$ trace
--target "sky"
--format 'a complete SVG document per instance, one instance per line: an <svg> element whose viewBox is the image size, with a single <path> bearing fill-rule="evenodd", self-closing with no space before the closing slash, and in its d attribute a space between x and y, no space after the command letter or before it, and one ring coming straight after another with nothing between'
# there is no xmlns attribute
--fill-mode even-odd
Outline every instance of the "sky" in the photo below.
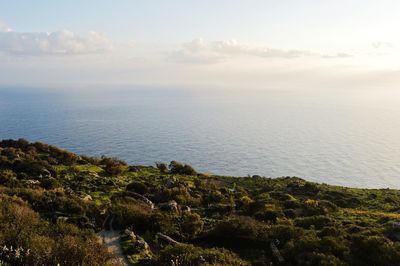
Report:
<svg viewBox="0 0 400 266"><path fill-rule="evenodd" d="M353 89L394 90L400 85L400 0L342 0L338 1L286 0L204 0L200 1L176 0L148 0L144 1L122 0L115 1L95 0L82 1L18 0L19 1L0 1L0 87L22 87L81 90L86 89L126 87L176 87L190 89L215 88L237 90L305 89L326 90Z"/></svg>

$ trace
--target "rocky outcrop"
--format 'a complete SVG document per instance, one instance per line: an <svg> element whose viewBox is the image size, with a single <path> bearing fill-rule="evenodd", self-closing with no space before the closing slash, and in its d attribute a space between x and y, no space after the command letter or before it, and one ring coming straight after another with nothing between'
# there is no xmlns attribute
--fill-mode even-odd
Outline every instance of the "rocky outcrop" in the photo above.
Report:
<svg viewBox="0 0 400 266"><path fill-rule="evenodd" d="M132 230L126 229L124 231L124 235L130 239L128 240L131 240L134 247L135 248L138 250L143 251L148 251L150 250L150 246L148 244L143 238L138 235L135 234Z"/></svg>
<svg viewBox="0 0 400 266"><path fill-rule="evenodd" d="M170 200L172 201L167 201L169 202L159 204L159 209L163 211L172 212L177 213L179 210L177 202L174 200Z"/></svg>
<svg viewBox="0 0 400 266"><path fill-rule="evenodd" d="M150 200L144 196L138 193L130 191L126 191L125 193L127 196L131 196L132 197L140 200L147 204L153 211L154 208L154 203Z"/></svg>

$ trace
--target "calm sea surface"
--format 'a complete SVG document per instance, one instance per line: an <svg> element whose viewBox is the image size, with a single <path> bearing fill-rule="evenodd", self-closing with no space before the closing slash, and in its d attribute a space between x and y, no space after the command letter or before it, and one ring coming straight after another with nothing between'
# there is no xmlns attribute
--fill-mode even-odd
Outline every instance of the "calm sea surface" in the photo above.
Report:
<svg viewBox="0 0 400 266"><path fill-rule="evenodd" d="M96 93L53 93L9 90L0 92L0 138L21 138L53 144L80 154L116 156L132 164L153 165L155 161L166 161L177 160L191 164L200 171L218 174L244 176L257 174L270 177L287 176L298 176L313 181L357 187L381 188L385 187L400 188L400 95L389 92L354 91L331 94L320 92L253 92L245 93L204 91L190 92L163 90L120 91L108 94L94 95Z"/></svg>

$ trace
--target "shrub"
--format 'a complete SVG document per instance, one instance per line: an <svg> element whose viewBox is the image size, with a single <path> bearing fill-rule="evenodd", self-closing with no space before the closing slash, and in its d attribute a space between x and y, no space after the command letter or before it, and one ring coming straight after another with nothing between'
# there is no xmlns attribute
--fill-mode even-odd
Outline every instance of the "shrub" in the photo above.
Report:
<svg viewBox="0 0 400 266"><path fill-rule="evenodd" d="M104 169L108 174L113 175L118 175L122 173L126 169L127 165L124 161L113 158L102 156L100 163L100 164L104 165Z"/></svg>
<svg viewBox="0 0 400 266"><path fill-rule="evenodd" d="M286 225L276 224L278 225L273 225L269 228L268 233L270 239L277 239L282 243L288 242L289 240L294 239L298 239L302 233L302 230L295 227L291 225Z"/></svg>
<svg viewBox="0 0 400 266"><path fill-rule="evenodd" d="M168 246L163 250L161 252L158 262L161 265L170 265L172 261L176 265L219 265L236 266L240 266L249 265L248 263L242 260L234 253L225 249L215 248L209 249L205 249L191 245L176 245L174 246Z"/></svg>
<svg viewBox="0 0 400 266"><path fill-rule="evenodd" d="M202 231L204 223L199 215L195 213L185 213L182 218L181 229L181 231L186 238L193 238L199 233Z"/></svg>
<svg viewBox="0 0 400 266"><path fill-rule="evenodd" d="M257 220L266 221L274 223L277 221L278 217L282 217L283 215L282 211L277 209L269 208L271 209L267 209L259 211L254 214L254 216Z"/></svg>
<svg viewBox="0 0 400 266"><path fill-rule="evenodd" d="M361 236L355 238L353 243L351 252L352 252L354 258L356 258L357 265L400 265L400 244L397 242L393 242L384 237L378 236Z"/></svg>
<svg viewBox="0 0 400 266"><path fill-rule="evenodd" d="M149 224L150 219L151 215L151 211L150 207L146 204L140 201L132 199L118 199L113 205L111 209L114 216L114 228L122 228L130 226L134 226L135 230L141 231L145 231Z"/></svg>
<svg viewBox="0 0 400 266"><path fill-rule="evenodd" d="M224 244L230 245L235 244L240 246L242 245L241 240L245 239L248 240L257 242L260 241L265 241L268 239L268 235L269 227L264 223L258 221L252 218L245 216L234 216L221 221L211 230L210 235L211 236Z"/></svg>
<svg viewBox="0 0 400 266"><path fill-rule="evenodd" d="M182 187L172 187L174 188L167 189L163 189L156 194L155 196L155 200L159 202L166 202L171 200L175 200L177 203L182 204L190 205L192 199L190 194L187 189L188 188Z"/></svg>
<svg viewBox="0 0 400 266"><path fill-rule="evenodd" d="M203 199L203 203L206 204L211 204L220 203L224 198L224 196L220 191L216 190L211 190Z"/></svg>
<svg viewBox="0 0 400 266"><path fill-rule="evenodd" d="M42 180L41 181L40 183L41 187L42 187L46 189L53 189L61 186L60 182L57 179L53 178L46 178Z"/></svg>
<svg viewBox="0 0 400 266"><path fill-rule="evenodd" d="M110 164L105 166L105 170L108 174L113 175L119 175L124 172L125 167L121 165L117 164Z"/></svg>
<svg viewBox="0 0 400 266"><path fill-rule="evenodd" d="M331 226L333 223L333 221L328 217L321 215L317 215L319 216L312 216L308 217L298 218L295 220L295 225L301 227L309 229L312 225L313 226L317 229L321 229L326 226Z"/></svg>
<svg viewBox="0 0 400 266"><path fill-rule="evenodd" d="M10 265L56 265L59 263L61 265L105 265L113 256L108 252L106 247L101 245L92 231L82 230L75 226L70 224L60 223L55 224L47 222L41 219L38 214L31 210L27 204L20 199L15 197L11 198L3 195L0 195L0 230L0 243L1 247L0 256L0 261L6 262ZM14 251L18 250L19 255L11 256L3 256L4 246L10 251L12 246ZM29 253L25 252L29 249Z"/></svg>
<svg viewBox="0 0 400 266"><path fill-rule="evenodd" d="M3 185L15 185L16 181L16 174L11 170L4 170L0 171L0 184Z"/></svg>
<svg viewBox="0 0 400 266"><path fill-rule="evenodd" d="M156 162L156 166L160 171L162 173L166 173L168 169L167 165L164 163L160 162Z"/></svg>
<svg viewBox="0 0 400 266"><path fill-rule="evenodd" d="M148 190L146 185L145 184L141 182L136 181L127 185L126 190L129 191L135 192L140 194L144 194L147 193Z"/></svg>
<svg viewBox="0 0 400 266"><path fill-rule="evenodd" d="M169 166L171 174L175 174L190 175L196 175L197 173L192 166L186 164L182 164L176 161L171 161Z"/></svg>
<svg viewBox="0 0 400 266"><path fill-rule="evenodd" d="M297 199L290 194L279 191L273 191L268 194L273 198L277 200L284 201L294 201Z"/></svg>

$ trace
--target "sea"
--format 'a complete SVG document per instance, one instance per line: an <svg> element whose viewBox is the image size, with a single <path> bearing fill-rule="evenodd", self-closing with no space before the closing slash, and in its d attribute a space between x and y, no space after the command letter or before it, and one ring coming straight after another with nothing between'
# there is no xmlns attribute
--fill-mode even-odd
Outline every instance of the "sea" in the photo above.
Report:
<svg viewBox="0 0 400 266"><path fill-rule="evenodd" d="M198 171L212 174L236 176L249 176L258 175L268 177L297 176L312 181L343 186L366 188L400 188L400 94L395 90L363 89L351 90L342 89L300 90L293 89L239 90L152 88L91 89L69 90L6 87L0 90L0 139L16 139L20 138L52 144L79 154L94 156L103 155L117 157L135 165L154 165L156 161L168 162L175 160L192 165Z"/></svg>

